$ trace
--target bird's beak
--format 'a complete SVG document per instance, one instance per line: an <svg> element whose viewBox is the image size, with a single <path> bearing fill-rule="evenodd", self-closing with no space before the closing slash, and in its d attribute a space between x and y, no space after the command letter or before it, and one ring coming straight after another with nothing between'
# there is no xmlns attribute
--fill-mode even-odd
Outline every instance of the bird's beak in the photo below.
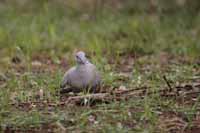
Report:
<svg viewBox="0 0 200 133"><path fill-rule="evenodd" d="M82 60L83 59L78 56L75 57L83 63L85 62Z"/></svg>

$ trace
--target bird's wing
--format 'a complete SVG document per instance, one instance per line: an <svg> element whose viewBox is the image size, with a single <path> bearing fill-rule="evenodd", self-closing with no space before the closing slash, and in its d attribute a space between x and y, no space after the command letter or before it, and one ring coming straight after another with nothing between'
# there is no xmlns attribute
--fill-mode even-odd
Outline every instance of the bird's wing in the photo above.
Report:
<svg viewBox="0 0 200 133"><path fill-rule="evenodd" d="M100 74L95 65L91 64L90 63L89 67L88 67L91 73L89 74L91 74L90 77L92 82L92 86L94 87L100 83L101 78Z"/></svg>
<svg viewBox="0 0 200 133"><path fill-rule="evenodd" d="M100 84L101 80L101 76L99 71L96 69L95 72L95 86Z"/></svg>
<svg viewBox="0 0 200 133"><path fill-rule="evenodd" d="M62 79L61 86L61 88L65 88L68 84L69 86L70 79L70 75L72 75L74 73L75 69L75 67L73 67L67 71L64 75Z"/></svg>

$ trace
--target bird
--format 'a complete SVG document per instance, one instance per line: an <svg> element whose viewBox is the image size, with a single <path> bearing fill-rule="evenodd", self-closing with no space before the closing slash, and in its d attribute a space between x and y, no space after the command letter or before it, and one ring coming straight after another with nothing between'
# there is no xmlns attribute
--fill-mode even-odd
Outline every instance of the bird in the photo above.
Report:
<svg viewBox="0 0 200 133"><path fill-rule="evenodd" d="M75 54L76 66L75 66L71 68L66 72L65 73L62 79L60 87L61 87L61 89L60 93L67 93L72 92L79 93L77 92L87 91L91 92L96 93L100 87L101 82L101 78L100 74L95 65L90 62L87 58L85 53L82 51L80 51Z"/></svg>

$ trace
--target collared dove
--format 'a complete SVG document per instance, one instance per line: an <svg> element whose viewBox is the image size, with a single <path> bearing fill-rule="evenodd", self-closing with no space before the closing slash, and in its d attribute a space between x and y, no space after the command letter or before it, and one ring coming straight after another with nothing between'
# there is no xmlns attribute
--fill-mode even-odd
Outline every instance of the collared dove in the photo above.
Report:
<svg viewBox="0 0 200 133"><path fill-rule="evenodd" d="M100 75L95 66L91 63L89 61L85 56L85 53L81 51L80 51L76 53L75 58L77 65L68 70L64 75L63 79L61 83L61 89L62 87L61 93L64 92L80 92L86 90L92 92L96 92L98 87L99 87L101 80Z"/></svg>

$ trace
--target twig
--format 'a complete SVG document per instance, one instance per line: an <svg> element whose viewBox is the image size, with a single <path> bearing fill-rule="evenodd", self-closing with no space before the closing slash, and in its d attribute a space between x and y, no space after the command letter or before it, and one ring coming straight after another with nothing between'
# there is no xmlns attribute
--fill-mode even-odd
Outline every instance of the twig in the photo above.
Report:
<svg viewBox="0 0 200 133"><path fill-rule="evenodd" d="M199 94L200 92L200 91L195 91L197 92L188 92L184 95L188 95Z"/></svg>
<svg viewBox="0 0 200 133"><path fill-rule="evenodd" d="M66 128L58 121L57 120L56 125L61 129L61 133L65 133L66 132Z"/></svg>
<svg viewBox="0 0 200 133"><path fill-rule="evenodd" d="M81 96L77 96L69 97L67 101L66 100L65 104L76 103L74 104L79 104L83 102L88 100L95 101L99 101L110 102L114 100L120 100L132 98L134 96L139 96L145 92L147 88L148 87L142 87L140 88L133 89L127 90L123 90L117 91L117 90L110 93L101 93L89 94Z"/></svg>
<svg viewBox="0 0 200 133"><path fill-rule="evenodd" d="M173 90L170 84L165 75L164 74L163 78L167 85L169 89L169 93L170 92Z"/></svg>
<svg viewBox="0 0 200 133"><path fill-rule="evenodd" d="M60 101L59 103L43 101L34 102L36 101L28 102L13 103L10 105L15 105L20 108L23 107L23 108L27 107L31 109L31 108L45 106L49 106L54 107L59 106L63 106L67 104L71 105L75 104L80 105L87 103L88 104L94 104L103 102L104 103L109 103L113 101L117 101L126 100L133 98L143 98L147 95L144 94L151 95L152 95L156 93L162 96L167 97L173 97L182 96L186 95L186 96L200 93L200 91L187 92L195 88L189 89L185 88L189 85L179 86L175 86L173 89L175 90L172 90L172 88L169 82L165 76L163 76L163 78L167 84L169 89L163 88L158 90L152 91L154 90L149 88L151 87L145 87L131 88L123 90L124 89L113 90L112 92L100 93L95 93L80 96L72 96L68 97L68 96L63 100L65 101ZM200 88L200 83L192 83L194 87ZM179 95L182 93L179 93L183 91L186 90L184 94L185 95Z"/></svg>
<svg viewBox="0 0 200 133"><path fill-rule="evenodd" d="M95 101L95 100L99 101L97 100L106 101L110 101L114 98L108 93L98 93L94 94L91 94L80 96L69 97L67 101L65 102L68 103L74 103L78 104L85 100L85 99L89 99L90 101L90 99Z"/></svg>

